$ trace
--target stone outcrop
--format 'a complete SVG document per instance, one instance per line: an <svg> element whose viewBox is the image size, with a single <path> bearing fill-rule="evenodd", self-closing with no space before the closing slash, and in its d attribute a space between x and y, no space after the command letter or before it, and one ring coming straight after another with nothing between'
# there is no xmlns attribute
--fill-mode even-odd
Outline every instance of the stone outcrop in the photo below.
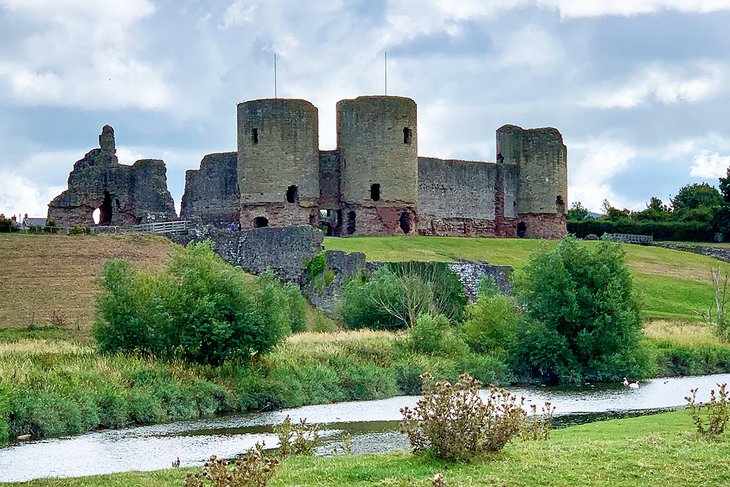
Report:
<svg viewBox="0 0 730 487"><path fill-rule="evenodd" d="M68 189L49 202L48 218L55 221L60 227L83 226L94 226L93 213L96 209L100 210L99 225L110 225L125 226L143 223L177 220L173 200L167 188L166 169L163 160L151 159L138 160L131 166L119 164L116 154L114 131L111 126L105 125L99 138L100 147L92 150L76 163L68 178Z"/></svg>
<svg viewBox="0 0 730 487"><path fill-rule="evenodd" d="M238 222L240 209L239 201L240 197L237 188L237 152L232 152L208 154L202 159L199 170L190 170L186 171L185 189L181 204L181 220L196 220L200 223L214 225L218 227L226 227L232 222Z"/></svg>

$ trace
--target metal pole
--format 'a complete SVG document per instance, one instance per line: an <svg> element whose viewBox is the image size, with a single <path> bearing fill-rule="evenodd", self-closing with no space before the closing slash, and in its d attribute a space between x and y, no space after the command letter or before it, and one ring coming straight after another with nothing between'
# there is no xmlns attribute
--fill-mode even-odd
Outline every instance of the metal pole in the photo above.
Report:
<svg viewBox="0 0 730 487"><path fill-rule="evenodd" d="M275 99L278 98L277 87L277 57L275 52L274 55L274 92L275 90L274 97Z"/></svg>

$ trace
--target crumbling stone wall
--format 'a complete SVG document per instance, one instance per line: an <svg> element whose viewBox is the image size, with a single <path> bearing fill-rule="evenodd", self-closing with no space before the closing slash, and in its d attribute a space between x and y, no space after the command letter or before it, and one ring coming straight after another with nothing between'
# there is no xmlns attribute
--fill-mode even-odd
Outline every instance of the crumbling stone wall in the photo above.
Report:
<svg viewBox="0 0 730 487"><path fill-rule="evenodd" d="M181 220L197 220L201 223L214 225L220 227L226 227L232 222L238 222L240 215L240 203L237 188L237 152L232 152L207 154L201 161L199 170L190 170L186 171L185 189L181 204Z"/></svg>
<svg viewBox="0 0 730 487"><path fill-rule="evenodd" d="M82 226L94 226L93 213L97 208L101 210L100 225L114 225L123 226L145 223L177 220L173 199L167 188L165 163L161 160L149 159L136 161L132 166L119 164L116 154L114 132L111 126L105 125L99 138L100 148L92 150L76 163L68 178L68 189L49 202L48 219L54 220L61 227Z"/></svg>
<svg viewBox="0 0 730 487"><path fill-rule="evenodd" d="M497 155L498 163L517 168L517 186L515 202L517 232L522 236L529 238L560 238L567 233L565 218L567 199L567 150L559 130L549 127L545 128L525 129L512 125L504 125L497 130Z"/></svg>

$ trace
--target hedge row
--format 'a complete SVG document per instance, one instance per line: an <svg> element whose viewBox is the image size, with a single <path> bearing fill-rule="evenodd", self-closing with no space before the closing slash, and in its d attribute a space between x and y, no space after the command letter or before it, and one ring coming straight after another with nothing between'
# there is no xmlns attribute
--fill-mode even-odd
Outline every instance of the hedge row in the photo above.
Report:
<svg viewBox="0 0 730 487"><path fill-rule="evenodd" d="M592 233L600 237L605 233L616 233L646 235L652 235L655 240L692 241L713 241L714 231L710 223L698 222L639 222L628 220L613 221L589 218L581 221L567 221L568 232L582 238Z"/></svg>

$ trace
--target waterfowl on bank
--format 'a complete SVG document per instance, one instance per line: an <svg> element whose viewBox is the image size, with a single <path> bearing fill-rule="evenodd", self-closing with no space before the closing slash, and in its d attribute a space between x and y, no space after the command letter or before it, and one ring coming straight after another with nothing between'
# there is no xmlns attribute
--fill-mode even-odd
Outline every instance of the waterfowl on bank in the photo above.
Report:
<svg viewBox="0 0 730 487"><path fill-rule="evenodd" d="M630 388L634 389L638 389L639 387L639 383L635 381L636 382L629 382L627 378L625 376L623 379L623 385Z"/></svg>

